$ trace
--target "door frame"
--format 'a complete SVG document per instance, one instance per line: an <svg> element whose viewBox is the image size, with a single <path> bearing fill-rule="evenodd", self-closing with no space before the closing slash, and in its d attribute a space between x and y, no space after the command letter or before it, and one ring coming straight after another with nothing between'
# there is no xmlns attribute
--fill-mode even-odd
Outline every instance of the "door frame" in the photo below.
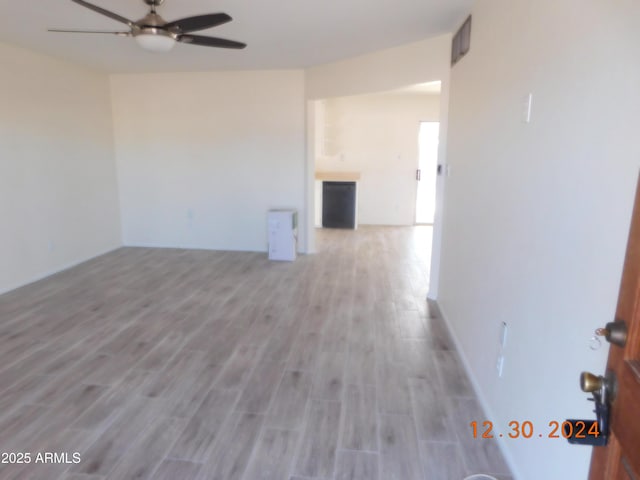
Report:
<svg viewBox="0 0 640 480"><path fill-rule="evenodd" d="M420 170L422 178L423 171L420 167L421 150L420 133L423 124L431 124L433 123L438 124L438 140L440 143L440 135L441 121L421 120L418 127L418 154L416 172ZM418 207L417 203L419 190L421 180L416 179L416 183L414 205L414 225L433 226L435 221L435 211L434 214L434 222L430 223L426 223L418 222ZM439 155L440 151L438 147L435 169L436 167L436 183L434 186L434 206L435 206L437 183L437 166L440 162Z"/></svg>

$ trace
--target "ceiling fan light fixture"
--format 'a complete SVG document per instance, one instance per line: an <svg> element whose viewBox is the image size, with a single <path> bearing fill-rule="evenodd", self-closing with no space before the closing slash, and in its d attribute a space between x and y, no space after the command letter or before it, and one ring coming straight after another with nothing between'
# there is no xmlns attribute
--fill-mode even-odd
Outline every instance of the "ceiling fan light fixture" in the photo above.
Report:
<svg viewBox="0 0 640 480"><path fill-rule="evenodd" d="M200 46L233 49L242 49L246 47L244 43L222 38L192 34L192 32L209 29L232 21L232 17L225 13L217 13L197 15L183 18L169 22L165 21L156 11L157 7L163 4L165 0L143 0L149 7L149 13L144 17L136 21L131 20L116 13L84 0L70 0L79 5L127 26L128 31L114 31L49 29L53 32L64 33L94 33L111 34L119 36L133 37L142 49L148 51L158 53L170 52L178 42Z"/></svg>
<svg viewBox="0 0 640 480"><path fill-rule="evenodd" d="M144 33L144 32L135 36L136 42L145 50L156 53L166 53L173 49L176 43L175 39L172 36L155 33Z"/></svg>

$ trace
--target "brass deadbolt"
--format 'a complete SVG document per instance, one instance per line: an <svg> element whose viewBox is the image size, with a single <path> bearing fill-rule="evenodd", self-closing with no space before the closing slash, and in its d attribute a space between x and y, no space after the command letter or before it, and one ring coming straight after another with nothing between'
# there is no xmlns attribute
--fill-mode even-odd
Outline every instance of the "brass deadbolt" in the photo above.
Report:
<svg viewBox="0 0 640 480"><path fill-rule="evenodd" d="M608 342L614 345L621 347L625 347L627 341L628 333L626 324L623 320L617 319L615 320L617 321L608 323L604 328L600 328L596 330L596 334L600 336L604 336Z"/></svg>

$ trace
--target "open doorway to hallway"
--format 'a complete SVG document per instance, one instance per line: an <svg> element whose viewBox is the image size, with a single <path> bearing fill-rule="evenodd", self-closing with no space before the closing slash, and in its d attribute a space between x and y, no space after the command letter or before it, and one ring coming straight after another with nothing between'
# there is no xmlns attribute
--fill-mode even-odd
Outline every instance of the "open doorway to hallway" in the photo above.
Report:
<svg viewBox="0 0 640 480"><path fill-rule="evenodd" d="M324 99L313 103L313 141L310 153L313 157L313 171L316 185L310 191L315 192L313 217L316 228L324 225L324 192L327 183L350 182L355 185L356 193L355 210L356 228L361 225L390 226L411 226L417 223L432 224L435 207L435 164L431 173L428 165L423 166L424 184L434 183L427 189L432 197L426 208L431 210L431 218L425 221L422 209L420 222L416 222L416 205L425 201L416 202L416 170L420 153L418 142L421 121L438 125L440 120L440 81L391 91ZM430 156L428 149L422 149L426 151L427 164L437 156L437 150ZM427 133L433 132L433 128L426 128Z"/></svg>

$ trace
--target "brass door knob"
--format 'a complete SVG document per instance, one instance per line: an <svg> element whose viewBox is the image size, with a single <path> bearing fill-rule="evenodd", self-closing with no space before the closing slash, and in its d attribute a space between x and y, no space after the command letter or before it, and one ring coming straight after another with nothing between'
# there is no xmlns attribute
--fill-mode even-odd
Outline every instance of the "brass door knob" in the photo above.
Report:
<svg viewBox="0 0 640 480"><path fill-rule="evenodd" d="M580 378L580 384L582 391L589 393L595 392L601 390L603 385L604 379L602 376L597 376L589 372L582 372Z"/></svg>

